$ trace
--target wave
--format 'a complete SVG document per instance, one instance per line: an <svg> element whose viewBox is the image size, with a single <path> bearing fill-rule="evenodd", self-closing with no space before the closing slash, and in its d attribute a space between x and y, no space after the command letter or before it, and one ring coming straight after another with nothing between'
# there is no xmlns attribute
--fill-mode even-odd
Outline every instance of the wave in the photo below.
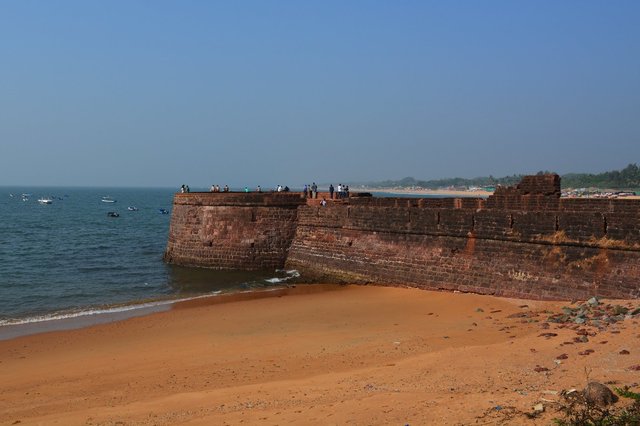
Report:
<svg viewBox="0 0 640 426"><path fill-rule="evenodd" d="M274 284L278 283L285 282L291 279L300 277L300 273L296 270L286 270L288 271L280 270L275 271L278 272L283 272L287 274L287 275L288 276L279 278L277 277L266 279L263 281Z"/></svg>
<svg viewBox="0 0 640 426"><path fill-rule="evenodd" d="M174 299L125 305L100 308L89 308L85 310L78 310L57 312L29 317L23 318L13 318L0 320L0 326L32 324L37 323L77 318L95 315L116 314L136 310L156 308L168 305L182 301L186 301L202 297L208 297L214 294L195 296L190 298Z"/></svg>
<svg viewBox="0 0 640 426"><path fill-rule="evenodd" d="M121 314L129 312L133 314L129 316L138 316L133 312L139 312L140 315L161 310L164 308L168 308L173 304L217 296L222 294L237 293L249 293L257 290L252 286L238 286L238 287L208 292L204 294L195 295L184 297L177 295L165 299L142 302L138 302L126 303L108 306L83 308L77 309L67 310L21 318L10 318L0 319L0 327L33 324L95 316L104 316ZM270 284L279 284L300 276L299 272L295 270L283 271L279 270L278 272L287 274L287 277L278 278L276 277L262 280ZM264 287L259 290L265 291Z"/></svg>

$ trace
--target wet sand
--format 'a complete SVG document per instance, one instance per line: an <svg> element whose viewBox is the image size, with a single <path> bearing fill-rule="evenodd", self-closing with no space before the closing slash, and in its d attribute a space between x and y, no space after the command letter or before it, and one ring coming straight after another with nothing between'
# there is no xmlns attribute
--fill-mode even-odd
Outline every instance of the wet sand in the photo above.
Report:
<svg viewBox="0 0 640 426"><path fill-rule="evenodd" d="M499 424L549 424L555 415L552 404L562 389L583 387L589 380L631 385L640 381L640 372L629 369L640 355L640 327L636 319L625 320L589 337L587 343L572 343L577 330L554 324L542 330L543 310L557 311L568 303L528 301L464 294L369 286L298 286L267 295L204 299L178 305L169 311L74 330L58 331L0 341L0 424L212 424L356 424ZM523 415L541 400L547 409L540 418L530 420Z"/></svg>

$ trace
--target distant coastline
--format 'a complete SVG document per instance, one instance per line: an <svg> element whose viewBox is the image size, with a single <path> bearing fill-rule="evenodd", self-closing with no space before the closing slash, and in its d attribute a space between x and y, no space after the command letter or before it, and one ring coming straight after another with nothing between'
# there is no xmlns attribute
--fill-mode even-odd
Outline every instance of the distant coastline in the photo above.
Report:
<svg viewBox="0 0 640 426"><path fill-rule="evenodd" d="M485 198L493 194L493 192L482 190L466 190L440 189L436 190L432 189L386 188L382 187L360 187L358 188L354 188L350 191L355 193L360 192L381 192L402 195L420 195L431 196L454 197L480 197Z"/></svg>
<svg viewBox="0 0 640 426"><path fill-rule="evenodd" d="M494 193L490 191L471 189L473 190L451 189L423 189L395 188L373 187L359 187L351 191L354 192L380 192L401 195L420 195L446 197L477 197L486 198ZM588 195L583 195L579 198L612 198L608 193L613 193L614 190L602 190L601 192ZM615 198L628 199L640 199L640 195L626 195Z"/></svg>

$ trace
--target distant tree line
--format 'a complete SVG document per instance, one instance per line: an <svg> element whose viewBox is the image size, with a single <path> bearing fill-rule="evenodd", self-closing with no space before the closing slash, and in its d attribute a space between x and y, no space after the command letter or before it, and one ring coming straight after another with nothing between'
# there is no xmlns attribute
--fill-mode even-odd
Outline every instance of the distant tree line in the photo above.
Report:
<svg viewBox="0 0 640 426"><path fill-rule="evenodd" d="M640 188L640 167L634 163L621 170L609 171L598 174L578 173L565 174L561 176L561 184L563 188L584 188L619 189L627 189ZM524 175L515 175L496 178L492 176L471 178L452 178L432 180L419 180L409 177L398 180L388 180L363 184L371 187L418 187L432 189L451 187L489 187L498 185L509 186L519 183ZM538 171L538 175L543 174L554 173L549 171Z"/></svg>
<svg viewBox="0 0 640 426"><path fill-rule="evenodd" d="M586 188L591 187L611 189L629 189L640 188L640 168L637 164L633 163L621 170L617 170L605 172L598 174L567 174L562 176L562 186L569 188Z"/></svg>

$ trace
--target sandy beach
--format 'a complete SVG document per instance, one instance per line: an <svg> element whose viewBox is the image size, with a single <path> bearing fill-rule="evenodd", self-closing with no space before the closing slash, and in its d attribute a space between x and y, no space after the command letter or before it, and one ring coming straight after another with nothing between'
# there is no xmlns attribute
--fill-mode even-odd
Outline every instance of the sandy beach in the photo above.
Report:
<svg viewBox="0 0 640 426"><path fill-rule="evenodd" d="M392 194L405 195L420 195L446 197L475 197L486 198L492 195L493 192L481 190L446 190L418 189L414 190L408 189L382 188L368 188L361 191L380 192L384 192ZM619 197L619 199L634 200L640 199L640 195L628 195L623 197ZM617 190L611 190L611 192L615 192Z"/></svg>
<svg viewBox="0 0 640 426"><path fill-rule="evenodd" d="M605 330L571 324L546 323L549 312L558 312L571 302L536 302L466 294L368 286L297 286L267 293L205 299L175 306L169 311L80 329L45 333L0 341L0 424L157 424L250 424L361 425L384 424L549 424L555 416L554 404L561 389L582 388L588 380L637 386L640 372L630 369L640 353L640 326L634 317L608 326ZM532 421L523 414L542 401L546 411ZM637 306L637 301L615 301L622 305Z"/></svg>

